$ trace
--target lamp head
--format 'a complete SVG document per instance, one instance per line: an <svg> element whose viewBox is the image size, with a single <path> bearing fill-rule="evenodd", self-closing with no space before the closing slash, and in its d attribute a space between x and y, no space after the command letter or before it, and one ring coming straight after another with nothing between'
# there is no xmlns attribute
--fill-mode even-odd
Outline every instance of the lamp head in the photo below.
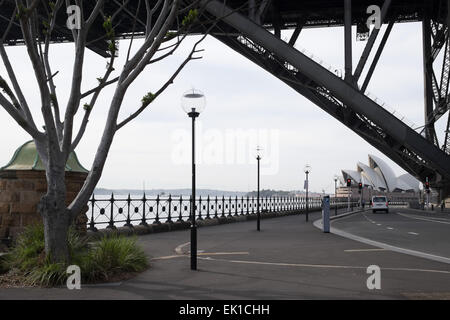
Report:
<svg viewBox="0 0 450 320"><path fill-rule="evenodd" d="M204 95L201 91L194 89L193 89L186 92L182 95L181 101L181 105L184 111L191 117L198 117L201 112L205 109L206 103L206 99Z"/></svg>
<svg viewBox="0 0 450 320"><path fill-rule="evenodd" d="M311 171L311 166L308 164L306 164L304 168L304 172L307 174L309 174Z"/></svg>

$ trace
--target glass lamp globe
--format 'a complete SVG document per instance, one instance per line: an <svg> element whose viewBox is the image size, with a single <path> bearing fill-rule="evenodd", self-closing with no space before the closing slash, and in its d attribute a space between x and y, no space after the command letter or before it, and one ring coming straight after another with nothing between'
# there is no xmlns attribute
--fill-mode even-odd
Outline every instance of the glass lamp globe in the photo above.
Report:
<svg viewBox="0 0 450 320"><path fill-rule="evenodd" d="M181 100L181 105L183 109L188 115L191 114L196 113L197 115L201 113L205 108L206 104L206 99L204 95L201 91L195 89L191 89L183 94Z"/></svg>
<svg viewBox="0 0 450 320"><path fill-rule="evenodd" d="M263 148L259 146L256 146L256 147L253 152L254 158L259 159L257 158L262 159L263 155Z"/></svg>
<svg viewBox="0 0 450 320"><path fill-rule="evenodd" d="M311 171L311 167L308 163L306 166L305 164L304 171L306 173L310 173Z"/></svg>

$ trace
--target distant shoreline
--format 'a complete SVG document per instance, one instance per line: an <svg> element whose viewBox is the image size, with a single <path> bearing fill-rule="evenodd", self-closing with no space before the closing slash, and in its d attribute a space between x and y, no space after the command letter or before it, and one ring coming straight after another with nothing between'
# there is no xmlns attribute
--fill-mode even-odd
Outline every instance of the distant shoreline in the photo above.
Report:
<svg viewBox="0 0 450 320"><path fill-rule="evenodd" d="M250 196L256 196L256 191L245 192L243 191L228 191L212 189L200 189L202 188L196 190L197 196L223 196L227 197L234 196L240 197L249 195ZM191 188L181 188L179 189L149 189L145 190L145 193L147 195L155 195L166 196L170 195L175 196L191 196ZM113 194L120 195L142 195L144 194L144 190L141 189L117 189L101 188L97 188L93 191L95 195L109 195ZM261 190L261 197L270 196L295 196L295 194L304 194L304 191L293 191L271 190ZM321 196L324 194L315 193L310 191L310 196L313 197Z"/></svg>

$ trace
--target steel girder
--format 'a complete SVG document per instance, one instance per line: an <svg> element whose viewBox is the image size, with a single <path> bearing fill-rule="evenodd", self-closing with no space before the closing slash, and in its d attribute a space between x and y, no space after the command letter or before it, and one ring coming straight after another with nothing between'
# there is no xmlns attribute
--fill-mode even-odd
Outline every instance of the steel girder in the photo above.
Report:
<svg viewBox="0 0 450 320"><path fill-rule="evenodd" d="M423 182L428 177L436 187L448 184L450 180L450 156L445 153L376 103L360 92L358 88L340 78L266 30L261 26L216 0L208 1L207 8L208 13L221 19L221 30L217 30L222 36L216 36L220 40L279 78L314 103L343 123L402 167ZM228 32L231 36L223 36Z"/></svg>
<svg viewBox="0 0 450 320"><path fill-rule="evenodd" d="M440 23L425 17L423 23L424 68L425 88L425 125L421 133L438 147L440 146L435 129L435 123L450 110L450 97L449 93L450 75L450 40L447 23ZM450 137L449 133L450 119L450 112L448 118L447 125L444 137L444 141L441 147L445 153L450 154ZM443 48L444 49L441 72L438 79L433 66ZM448 7L450 11L450 4Z"/></svg>

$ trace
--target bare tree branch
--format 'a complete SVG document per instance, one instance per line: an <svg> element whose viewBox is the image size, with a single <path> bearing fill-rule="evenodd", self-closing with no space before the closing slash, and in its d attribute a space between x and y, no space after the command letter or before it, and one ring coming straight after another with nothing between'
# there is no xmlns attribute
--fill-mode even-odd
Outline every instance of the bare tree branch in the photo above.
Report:
<svg viewBox="0 0 450 320"><path fill-rule="evenodd" d="M155 32L156 36L148 50L136 66L133 71L131 71L127 78L120 81L120 85L127 87L131 84L142 71L154 55L159 47L163 39L169 30L176 16L179 1L175 0L170 11L170 12L164 22L161 20L162 24L159 30ZM157 21L156 25L160 24Z"/></svg>
<svg viewBox="0 0 450 320"><path fill-rule="evenodd" d="M100 79L100 84L94 92L94 94L90 101L89 105L85 105L85 113L79 130L77 135L72 143L70 149L70 153L77 147L83 136L85 132L89 119L92 110L96 102L110 75L114 69L113 64L114 66L115 57L116 56L112 55L106 72L104 76Z"/></svg>
<svg viewBox="0 0 450 320"><path fill-rule="evenodd" d="M189 61L199 59L201 59L201 57L193 57L193 54L196 53L203 51L204 50L195 50L195 47L205 38L202 38L195 46L189 55L172 75L157 92L153 95L152 100L152 102L162 93L166 90L169 85L173 84L173 82L178 75L183 69ZM134 119L147 108L149 104L142 103L144 104L136 111L117 125L116 131L118 130Z"/></svg>
<svg viewBox="0 0 450 320"><path fill-rule="evenodd" d="M49 26L46 31L46 35L44 43L44 48L43 59L48 79L50 89L51 93L51 100L55 116L54 120L57 131L59 141L62 141L63 127L61 120L59 104L56 91L56 86L53 80L54 76L58 73L52 74L51 68L49 60L49 55L50 41L56 22L57 13L58 13L63 3L63 0L58 0L51 9Z"/></svg>
<svg viewBox="0 0 450 320"><path fill-rule="evenodd" d="M21 127L35 139L40 140L42 139L42 133L38 131L34 128L29 125L28 121L24 118L22 116L14 106L14 105L9 102L1 92L0 94L0 104L17 123Z"/></svg>
<svg viewBox="0 0 450 320"><path fill-rule="evenodd" d="M164 0L164 4L159 14L157 21L154 26L146 35L144 43L140 48L134 55L125 65L122 72L121 76L118 83L122 83L128 76L142 59L153 42L155 38L157 33L160 29L166 19L166 17L169 12L170 8L169 4L170 0ZM151 14L147 10L147 15Z"/></svg>
<svg viewBox="0 0 450 320"><path fill-rule="evenodd" d="M133 17L134 18L133 23L132 29L132 33L130 41L127 52L126 62L130 61L129 60L130 55L133 43L135 31L136 21L138 20L137 17L138 14L140 9L141 4L141 0L139 0L138 3L137 7L136 12Z"/></svg>
<svg viewBox="0 0 450 320"><path fill-rule="evenodd" d="M14 91L15 91L19 101L20 107L24 117L32 128L37 129L35 124L28 105L18 82L10 61L8 56L4 47L4 42L13 24L14 19L18 9L15 8L10 19L7 27L4 33L0 42L0 55L7 71L10 80L13 86Z"/></svg>

